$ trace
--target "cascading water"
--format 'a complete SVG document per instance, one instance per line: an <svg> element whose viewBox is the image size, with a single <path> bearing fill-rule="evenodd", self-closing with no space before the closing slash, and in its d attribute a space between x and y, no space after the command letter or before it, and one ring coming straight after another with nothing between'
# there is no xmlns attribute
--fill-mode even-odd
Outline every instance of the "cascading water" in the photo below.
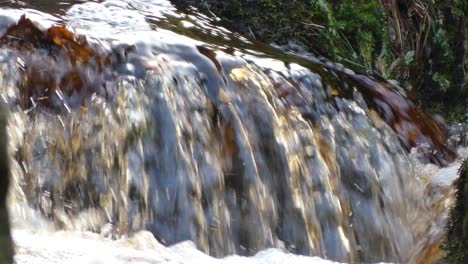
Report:
<svg viewBox="0 0 468 264"><path fill-rule="evenodd" d="M223 28L213 26L214 20L189 9L183 14L166 1L137 0L78 3L56 17L34 10L3 9L0 13L0 93L10 110L9 133L13 180L10 202L15 221L28 206L51 220L58 229L93 230L112 237L130 234L143 229L150 230L160 242L168 245L191 239L200 250L218 257L233 254L251 255L266 248L282 247L293 253L318 256L344 262L419 262L440 239L447 199L444 195L436 201L427 195L426 182L416 175L408 149L424 145L423 160L446 165L455 155L444 146L445 136L443 127L405 98L403 92L393 84L360 74L309 54L292 54L250 41Z"/></svg>

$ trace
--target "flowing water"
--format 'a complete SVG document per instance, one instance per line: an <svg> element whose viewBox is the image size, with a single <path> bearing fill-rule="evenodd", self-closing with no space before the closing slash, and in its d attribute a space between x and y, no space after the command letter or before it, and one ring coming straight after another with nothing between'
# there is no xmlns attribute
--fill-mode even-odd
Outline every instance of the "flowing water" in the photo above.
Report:
<svg viewBox="0 0 468 264"><path fill-rule="evenodd" d="M287 47L274 47L254 42L216 25L216 19L207 17L192 9L180 11L166 0L123 1L9 1L0 3L0 95L10 110L9 133L13 180L9 201L15 225L32 225L29 209L45 218L55 229L96 231L102 237L117 238L148 229L163 245L172 245L185 240L192 240L198 249L212 256L221 257L232 254L251 255L268 248L282 248L296 254L317 256L343 262L422 262L438 248L451 189L428 188L428 179L417 173L414 156L421 162L447 165L456 155L444 145L446 139L444 127L404 97L404 92L396 84L354 72L342 66L306 53L297 53Z"/></svg>

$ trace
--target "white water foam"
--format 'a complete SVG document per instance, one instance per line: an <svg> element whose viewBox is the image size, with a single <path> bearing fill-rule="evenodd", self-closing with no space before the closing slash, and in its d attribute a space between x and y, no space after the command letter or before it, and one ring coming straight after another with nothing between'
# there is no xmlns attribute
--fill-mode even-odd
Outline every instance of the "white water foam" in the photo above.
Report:
<svg viewBox="0 0 468 264"><path fill-rule="evenodd" d="M78 263L87 263L91 264L110 263L120 264L127 263L136 263L140 264L147 263L176 264L174 263L209 264L279 264L285 263L310 264L325 264L338 263L316 257L300 256L285 252L279 249L269 249L262 251L251 257L244 257L235 255L220 259L213 258L196 249L194 244L188 241L177 244L170 247L166 247L159 243L149 231L142 231L128 239L112 240L105 238L96 233L86 232L61 231L57 232L41 232L37 233L26 229L14 230L13 235L16 245L16 254L15 259L17 263L27 264Z"/></svg>

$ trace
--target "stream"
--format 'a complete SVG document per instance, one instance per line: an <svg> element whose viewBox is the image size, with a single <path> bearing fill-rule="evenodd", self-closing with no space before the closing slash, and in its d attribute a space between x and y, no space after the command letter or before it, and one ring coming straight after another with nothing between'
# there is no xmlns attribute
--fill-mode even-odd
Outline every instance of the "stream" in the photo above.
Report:
<svg viewBox="0 0 468 264"><path fill-rule="evenodd" d="M287 46L273 46L251 40L217 25L218 19L201 14L194 8L179 10L165 0L78 1L11 1L0 1L0 97L10 110L8 128L12 182L8 200L17 254L16 263L327 263L333 261L351 263L431 263L437 255L453 193L451 186L462 158L468 156L466 149L454 150L446 146L447 134L445 126L405 97L405 91L394 82L355 72L342 65Z"/></svg>

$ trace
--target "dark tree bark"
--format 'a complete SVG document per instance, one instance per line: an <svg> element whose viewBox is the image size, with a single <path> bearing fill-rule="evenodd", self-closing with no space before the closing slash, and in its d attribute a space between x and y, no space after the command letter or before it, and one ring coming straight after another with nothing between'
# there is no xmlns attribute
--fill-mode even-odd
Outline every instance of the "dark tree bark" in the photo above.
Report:
<svg viewBox="0 0 468 264"><path fill-rule="evenodd" d="M7 209L6 201L8 188L9 184L9 177L10 175L7 146L7 135L6 131L7 119L7 114L4 107L0 102L0 263L13 263L13 247L11 237L8 214Z"/></svg>

